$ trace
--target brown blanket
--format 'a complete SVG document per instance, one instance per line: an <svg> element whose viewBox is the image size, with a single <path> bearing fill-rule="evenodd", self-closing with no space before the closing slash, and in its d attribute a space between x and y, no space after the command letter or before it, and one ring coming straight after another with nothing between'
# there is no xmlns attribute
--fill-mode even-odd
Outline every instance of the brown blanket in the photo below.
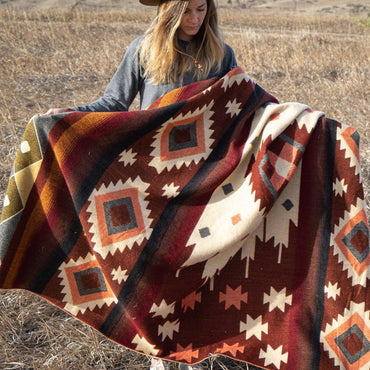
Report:
<svg viewBox="0 0 370 370"><path fill-rule="evenodd" d="M239 67L221 79L200 82L174 91L156 102L146 111L106 113L72 113L33 118L26 129L9 183L0 225L0 289L22 288L32 291L97 329L109 338L129 348L150 355L187 363L198 362L211 354L221 354L269 369L370 369L369 229L365 209L358 150L359 136L353 128L325 118L323 114L298 103L280 104L251 80Z"/></svg>

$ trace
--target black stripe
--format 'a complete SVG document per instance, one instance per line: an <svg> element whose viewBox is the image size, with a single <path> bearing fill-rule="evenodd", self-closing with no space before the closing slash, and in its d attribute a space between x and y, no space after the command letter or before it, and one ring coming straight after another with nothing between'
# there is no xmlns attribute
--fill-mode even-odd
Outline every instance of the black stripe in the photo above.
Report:
<svg viewBox="0 0 370 370"><path fill-rule="evenodd" d="M327 150L326 167L324 172L326 175L325 189L323 189L324 196L322 200L323 202L323 208L326 212L323 221L323 235L319 261L320 265L318 269L317 286L316 317L313 324L312 347L312 351L313 355L311 369L320 369L320 356L321 352L320 343L320 336L323 319L325 302L325 285L328 262L330 248L331 232L331 224L333 189L333 178L335 159L337 128L336 121L323 118L327 132L326 146ZM318 165L323 166L322 162Z"/></svg>
<svg viewBox="0 0 370 370"><path fill-rule="evenodd" d="M36 293L41 294L57 271L61 264L65 261L67 256L69 255L76 243L82 231L82 226L80 220L75 217L69 226L69 233L65 238L62 244L58 245L58 249L55 250L53 254L49 259L48 263L38 274L28 289Z"/></svg>

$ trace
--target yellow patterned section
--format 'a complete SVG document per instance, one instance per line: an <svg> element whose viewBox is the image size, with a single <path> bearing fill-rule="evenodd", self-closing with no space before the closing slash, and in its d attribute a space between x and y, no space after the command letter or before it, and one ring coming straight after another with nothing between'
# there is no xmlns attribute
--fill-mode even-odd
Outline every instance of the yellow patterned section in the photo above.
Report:
<svg viewBox="0 0 370 370"><path fill-rule="evenodd" d="M11 177L8 184L7 192L1 216L1 220L0 221L2 222L8 219L23 209L23 206L20 195L18 191L14 177Z"/></svg>
<svg viewBox="0 0 370 370"><path fill-rule="evenodd" d="M14 175L16 183L23 205L24 206L27 200L38 173L41 166L41 160L29 166L18 172Z"/></svg>
<svg viewBox="0 0 370 370"><path fill-rule="evenodd" d="M24 135L14 163L14 172L16 173L36 162L40 161L42 159L42 155L40 151L39 143L35 129L33 120L32 118L26 127Z"/></svg>
<svg viewBox="0 0 370 370"><path fill-rule="evenodd" d="M34 125L33 117L26 127L25 132L16 156L14 163L14 173L10 178L5 199L4 205L1 216L0 223L1 223L18 213L23 209L38 173L41 165L42 158L42 154L40 150L39 143Z"/></svg>

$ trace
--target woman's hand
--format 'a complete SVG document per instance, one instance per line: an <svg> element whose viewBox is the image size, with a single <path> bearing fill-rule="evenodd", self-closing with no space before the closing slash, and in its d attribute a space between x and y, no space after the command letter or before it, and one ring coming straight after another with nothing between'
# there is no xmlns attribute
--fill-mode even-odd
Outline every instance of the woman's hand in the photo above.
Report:
<svg viewBox="0 0 370 370"><path fill-rule="evenodd" d="M53 109L49 109L46 113L40 115L42 116L46 116L54 114L69 112L75 111L73 109L69 108L51 108Z"/></svg>

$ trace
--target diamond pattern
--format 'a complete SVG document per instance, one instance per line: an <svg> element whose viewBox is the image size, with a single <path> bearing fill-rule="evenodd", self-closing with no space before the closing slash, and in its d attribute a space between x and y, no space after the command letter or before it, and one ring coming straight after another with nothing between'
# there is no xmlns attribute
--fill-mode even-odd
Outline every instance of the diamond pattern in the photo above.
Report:
<svg viewBox="0 0 370 370"><path fill-rule="evenodd" d="M149 165L155 167L159 174L165 169L170 170L175 166L178 170L182 165L189 166L193 161L196 165L202 159L206 159L210 153L213 140L211 137L212 133L211 126L213 122L211 119L214 113L211 109L213 105L213 101L211 103L186 114L171 119L164 124L158 131L151 146L155 149L150 153L153 157Z"/></svg>
<svg viewBox="0 0 370 370"><path fill-rule="evenodd" d="M334 339L335 342L344 355L347 361L352 365L363 357L370 352L370 343L363 332L356 323L347 330Z"/></svg>
<svg viewBox="0 0 370 370"><path fill-rule="evenodd" d="M192 122L187 124L179 124L175 126L170 130L168 139L169 143L168 148L169 152L179 151L190 148L194 148L198 147L197 132L197 121Z"/></svg>
<svg viewBox="0 0 370 370"><path fill-rule="evenodd" d="M342 240L343 242L351 252L354 257L356 258L359 263L363 263L369 254L369 231L364 222L365 221L361 221L356 224ZM362 247L362 250L357 249ZM352 242L353 240L358 242Z"/></svg>
<svg viewBox="0 0 370 370"><path fill-rule="evenodd" d="M322 332L321 339L324 345L324 349L329 352L329 355L337 366L343 365L345 369L359 369L370 362L370 328L369 311L365 311L364 304L356 304L351 301L350 309L346 309L343 315L338 315L337 319L333 320L332 324L327 324L324 332Z"/></svg>
<svg viewBox="0 0 370 370"><path fill-rule="evenodd" d="M90 204L87 210L90 214L89 221L92 225L89 231L93 234L91 241L94 245L94 250L104 258L110 253L113 255L117 249L122 252L125 248L131 249L134 243L139 243L150 236L152 230L150 226L149 211L147 208L148 202L144 200L147 195L146 189L150 186L138 177L133 181L129 179L124 183L119 180L115 186L112 182L108 187L102 185L99 189L95 189L89 198Z"/></svg>
<svg viewBox="0 0 370 370"><path fill-rule="evenodd" d="M65 304L64 308L71 313L75 315L79 312L84 313L87 309L92 310L97 307L101 308L105 304L109 306L114 302L117 303L117 299L110 287L96 259L92 254L88 254L84 259L80 257L77 261L71 260L61 265L60 270L59 278L61 278L61 285L64 287L62 291L64 295L63 301Z"/></svg>
<svg viewBox="0 0 370 370"><path fill-rule="evenodd" d="M366 284L366 277L369 277L370 256L369 249L369 232L367 226L367 219L366 214L362 207L362 200L358 199L356 206L352 206L350 210L344 214L344 216L335 227L331 239L331 243L334 247L334 253L338 255L339 261L343 262L343 268L348 271L349 274L355 282L362 285Z"/></svg>

